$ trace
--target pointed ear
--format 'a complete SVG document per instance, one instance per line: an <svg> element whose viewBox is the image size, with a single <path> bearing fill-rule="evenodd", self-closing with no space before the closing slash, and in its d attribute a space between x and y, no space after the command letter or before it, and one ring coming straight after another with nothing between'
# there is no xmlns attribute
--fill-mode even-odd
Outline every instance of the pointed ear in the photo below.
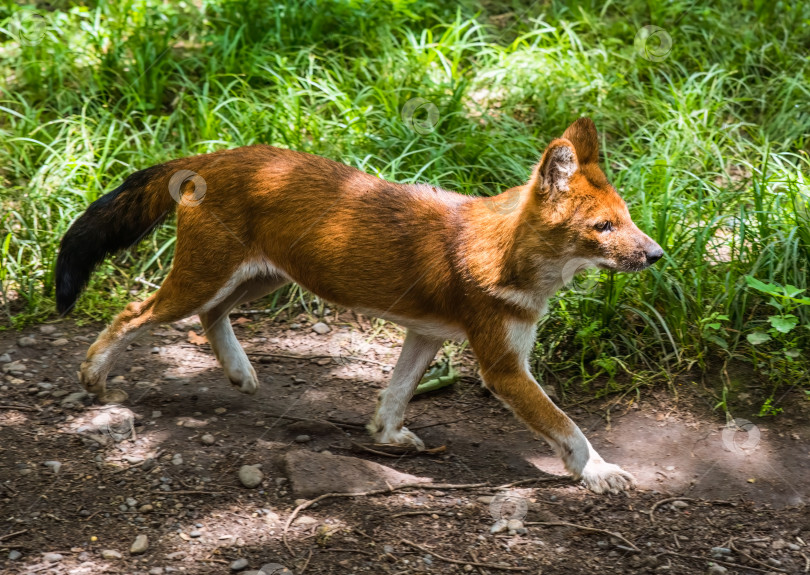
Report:
<svg viewBox="0 0 810 575"><path fill-rule="evenodd" d="M569 181L578 168L577 154L571 142L561 138L552 141L544 153L540 161L535 168L529 186L536 192L544 192L550 195L560 191L567 191L569 187Z"/></svg>
<svg viewBox="0 0 810 575"><path fill-rule="evenodd" d="M570 141L574 146L580 164L598 163L598 137L595 125L591 119L586 117L581 117L570 125L565 131L562 137Z"/></svg>

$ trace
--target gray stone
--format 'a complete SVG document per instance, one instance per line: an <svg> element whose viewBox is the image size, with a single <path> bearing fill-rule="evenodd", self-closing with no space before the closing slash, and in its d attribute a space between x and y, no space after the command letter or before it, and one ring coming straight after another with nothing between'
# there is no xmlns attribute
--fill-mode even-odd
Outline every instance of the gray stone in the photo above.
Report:
<svg viewBox="0 0 810 575"><path fill-rule="evenodd" d="M35 345L37 341L33 337L29 336L24 336L19 338L17 343L19 347L31 347Z"/></svg>
<svg viewBox="0 0 810 575"><path fill-rule="evenodd" d="M683 509L689 506L690 505L686 502L681 500L676 500L671 503L672 507L678 509Z"/></svg>
<svg viewBox="0 0 810 575"><path fill-rule="evenodd" d="M3 364L12 362L12 358L11 357L8 353L3 353L5 354L0 355L0 363L4 363Z"/></svg>
<svg viewBox="0 0 810 575"><path fill-rule="evenodd" d="M51 460L43 462L43 465L51 469L52 470L54 474L58 474L60 470L62 465L60 461Z"/></svg>
<svg viewBox="0 0 810 575"><path fill-rule="evenodd" d="M238 472L238 476L241 483L247 488L255 488L262 482L264 475L258 467L254 465L243 465Z"/></svg>
<svg viewBox="0 0 810 575"><path fill-rule="evenodd" d="M13 561L17 560L22 557L22 553L16 550L12 550L9 552L8 559L12 561Z"/></svg>
<svg viewBox="0 0 810 575"><path fill-rule="evenodd" d="M215 439L213 435L209 434L204 434L201 438L201 442L205 445L212 445L215 443Z"/></svg>
<svg viewBox="0 0 810 575"><path fill-rule="evenodd" d="M82 404L87 397L88 397L88 393L85 391L77 391L70 394L61 401L62 408L69 405L73 405Z"/></svg>
<svg viewBox="0 0 810 575"><path fill-rule="evenodd" d="M46 562L51 563L62 561L64 557L58 553L45 553L43 556L43 560Z"/></svg>
<svg viewBox="0 0 810 575"><path fill-rule="evenodd" d="M128 497L125 501L128 506L130 507L134 507L138 505L138 501L132 497Z"/></svg>
<svg viewBox="0 0 810 575"><path fill-rule="evenodd" d="M295 442L300 443L305 443L309 442L312 438L308 435L304 434L300 435L299 435L295 438Z"/></svg>
<svg viewBox="0 0 810 575"><path fill-rule="evenodd" d="M189 532L189 536L193 538L198 538L202 536L202 532L198 530L193 530Z"/></svg>
<svg viewBox="0 0 810 575"><path fill-rule="evenodd" d="M239 558L234 561L230 564L230 569L233 571L239 571L247 567L249 563L247 559L243 558Z"/></svg>
<svg viewBox="0 0 810 575"><path fill-rule="evenodd" d="M3 373L23 373L26 369L25 363L19 360L8 363L5 363L2 368Z"/></svg>
<svg viewBox="0 0 810 575"><path fill-rule="evenodd" d="M56 333L57 329L55 326L51 325L43 325L39 327L40 334L41 333L45 335L51 335L55 333Z"/></svg>
<svg viewBox="0 0 810 575"><path fill-rule="evenodd" d="M490 533L495 534L501 533L508 530L508 521L505 519L499 519L494 523L490 529Z"/></svg>
<svg viewBox="0 0 810 575"><path fill-rule="evenodd" d="M301 498L311 498L327 493L341 493L360 492L415 483L429 483L430 479L402 473L386 466L358 458L319 453L308 451L291 451L284 456L283 463L295 496Z"/></svg>
<svg viewBox="0 0 810 575"><path fill-rule="evenodd" d="M50 344L54 347L61 347L66 346L69 342L70 341L65 338L60 338L55 340Z"/></svg>
<svg viewBox="0 0 810 575"><path fill-rule="evenodd" d="M710 564L705 573L707 575L724 575L727 573L727 569L720 565L712 563Z"/></svg>
<svg viewBox="0 0 810 575"><path fill-rule="evenodd" d="M324 335L330 332L331 328L326 324L322 322L317 322L312 326L312 330L316 333L320 335Z"/></svg>
<svg viewBox="0 0 810 575"><path fill-rule="evenodd" d="M102 550L101 553L102 558L109 560L114 560L122 558L122 554L115 550Z"/></svg>
<svg viewBox="0 0 810 575"><path fill-rule="evenodd" d="M149 543L147 535L143 534L139 534L135 539L130 549L130 553L134 555L144 553L148 548Z"/></svg>

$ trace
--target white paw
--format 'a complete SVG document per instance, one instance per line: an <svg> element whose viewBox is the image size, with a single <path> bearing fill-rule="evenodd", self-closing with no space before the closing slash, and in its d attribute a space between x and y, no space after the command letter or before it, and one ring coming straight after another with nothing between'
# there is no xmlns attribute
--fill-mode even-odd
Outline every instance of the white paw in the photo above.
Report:
<svg viewBox="0 0 810 575"><path fill-rule="evenodd" d="M582 471L581 478L587 488L595 493L599 494L609 492L614 494L629 490L635 487L636 482L633 476L615 464L611 464L597 458L591 458L587 463Z"/></svg>
<svg viewBox="0 0 810 575"><path fill-rule="evenodd" d="M425 446L422 440L412 432L403 426L398 430L384 430L374 433L374 438L377 443L392 445L412 446L418 451L424 450Z"/></svg>
<svg viewBox="0 0 810 575"><path fill-rule="evenodd" d="M225 372L232 385L239 389L241 393L252 395L256 393L258 389L258 378L252 366L248 366L247 370L242 369L232 372Z"/></svg>

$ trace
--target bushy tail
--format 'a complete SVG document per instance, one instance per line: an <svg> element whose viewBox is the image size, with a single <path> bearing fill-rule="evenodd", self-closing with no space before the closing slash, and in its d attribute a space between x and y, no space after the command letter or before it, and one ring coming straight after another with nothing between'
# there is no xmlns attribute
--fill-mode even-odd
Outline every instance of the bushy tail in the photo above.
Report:
<svg viewBox="0 0 810 575"><path fill-rule="evenodd" d="M73 224L62 239L56 266L56 299L58 312L63 316L73 307L78 297L87 284L94 269L106 256L136 244L165 219L175 207L176 203L169 191L169 181L172 171L166 164L152 167L132 174L116 189L93 202Z"/></svg>

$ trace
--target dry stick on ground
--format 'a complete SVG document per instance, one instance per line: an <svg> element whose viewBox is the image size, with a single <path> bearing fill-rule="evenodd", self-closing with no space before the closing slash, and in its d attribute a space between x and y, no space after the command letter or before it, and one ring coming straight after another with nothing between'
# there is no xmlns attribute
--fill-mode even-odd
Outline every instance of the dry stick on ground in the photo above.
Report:
<svg viewBox="0 0 810 575"><path fill-rule="evenodd" d="M580 525L566 522L528 522L523 525L529 526L530 525L559 526L565 526L587 531L603 533L616 538L622 541L635 551L640 553L640 549L620 534L616 532L613 532L608 530L590 527Z"/></svg>
<svg viewBox="0 0 810 575"><path fill-rule="evenodd" d="M440 484L410 483L395 487L391 487L363 492L339 493L329 493L321 495L311 500L306 501L295 508L286 521L283 529L282 538L285 547L292 557L296 556L287 539L287 535L289 528L293 521L301 511L308 508L314 504L327 498L346 497L358 497L394 493L392 492L407 488L434 489L468 489L482 487L488 487L489 483L467 484Z"/></svg>
<svg viewBox="0 0 810 575"><path fill-rule="evenodd" d="M775 567L757 559L749 555L742 551L734 545L734 538L731 538L729 542L730 548L750 561L757 564L768 568L769 570L778 572L787 573L785 570Z"/></svg>
<svg viewBox="0 0 810 575"><path fill-rule="evenodd" d="M14 405L8 404L10 405L0 405L0 409L4 409L24 411L38 411L36 412L43 411L39 408L32 407L26 406Z"/></svg>
<svg viewBox="0 0 810 575"><path fill-rule="evenodd" d="M655 523L654 516L654 512L660 505L675 501L687 501L723 505L723 504L730 505L736 505L736 503L732 501L722 500L706 500L684 497L673 497L664 499L654 503L648 513L651 523Z"/></svg>
<svg viewBox="0 0 810 575"><path fill-rule="evenodd" d="M10 539L18 535L20 535L28 532L27 528L26 530L23 530L12 533L2 536L0 536L0 541L4 541L8 539Z"/></svg>
<svg viewBox="0 0 810 575"><path fill-rule="evenodd" d="M402 512L388 516L391 518L394 518L406 516L431 515L435 514L443 516L455 516L455 513L439 510L421 510L417 511Z"/></svg>
<svg viewBox="0 0 810 575"><path fill-rule="evenodd" d="M803 553L799 554L804 558L805 562L805 567L804 572L806 573L810 572L810 557L809 557Z"/></svg>
<svg viewBox="0 0 810 575"><path fill-rule="evenodd" d="M768 573L777 570L769 566L768 570L761 569L748 565L744 566L738 565L740 564L725 561L693 555L679 553L672 551L664 551L655 556L666 555L670 555L685 558L696 560L703 562L708 561L719 564L737 568L743 568L746 570L754 571L762 573Z"/></svg>
<svg viewBox="0 0 810 575"><path fill-rule="evenodd" d="M349 360L377 365L384 367L390 365L388 364L364 358L353 356L340 356L336 357L331 355L311 355L301 356L285 354L258 352L254 352L248 351L247 354L263 357L274 357L288 359L301 360L322 359L326 358L338 360Z"/></svg>
<svg viewBox="0 0 810 575"><path fill-rule="evenodd" d="M325 423L331 425L343 433L342 427L348 427L358 429L364 429L365 425L363 424L338 420L332 419L327 419L307 418L292 416L281 414L275 414L267 412L259 412L264 415L292 421L299 421L310 422Z"/></svg>
<svg viewBox="0 0 810 575"><path fill-rule="evenodd" d="M531 567L516 567L498 564L490 564L486 563L472 562L465 560L459 560L443 556L436 553L436 552L405 539L400 539L401 542L443 561L455 564L464 565L471 565L491 569L511 571L528 571L532 569Z"/></svg>

